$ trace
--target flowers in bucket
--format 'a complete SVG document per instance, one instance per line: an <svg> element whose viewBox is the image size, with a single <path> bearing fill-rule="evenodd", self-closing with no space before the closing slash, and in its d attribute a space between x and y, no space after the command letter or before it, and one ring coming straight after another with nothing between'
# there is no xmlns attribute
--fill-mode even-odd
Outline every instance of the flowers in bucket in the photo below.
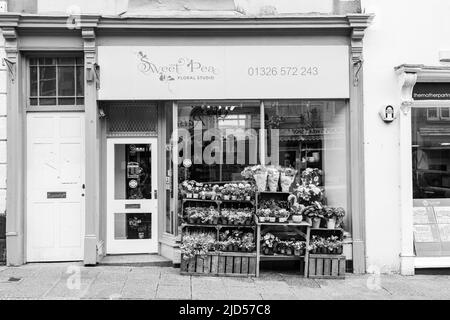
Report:
<svg viewBox="0 0 450 320"><path fill-rule="evenodd" d="M288 168L281 168L280 173L281 173L280 177L280 181L281 187L282 192L289 192L289 190L291 186L294 181L297 174L297 170L290 168L286 167Z"/></svg>
<svg viewBox="0 0 450 320"><path fill-rule="evenodd" d="M322 170L315 168L307 168L302 172L301 176L302 184L305 185L312 185L319 186L321 183Z"/></svg>
<svg viewBox="0 0 450 320"><path fill-rule="evenodd" d="M210 251L214 250L215 238L214 234L210 233L198 232L188 233L183 236L183 240L180 246L182 257L184 260L188 260L197 256L206 256Z"/></svg>

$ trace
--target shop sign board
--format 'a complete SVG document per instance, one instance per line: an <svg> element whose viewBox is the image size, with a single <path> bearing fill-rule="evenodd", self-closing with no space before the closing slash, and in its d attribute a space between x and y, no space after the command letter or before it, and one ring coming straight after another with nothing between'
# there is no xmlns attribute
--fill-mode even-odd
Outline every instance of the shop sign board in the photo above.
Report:
<svg viewBox="0 0 450 320"><path fill-rule="evenodd" d="M450 100L450 82L444 83L431 82L429 83L422 83L418 82L415 86L413 90L413 99L417 101L426 100Z"/></svg>
<svg viewBox="0 0 450 320"><path fill-rule="evenodd" d="M99 100L145 100L212 99L345 99L349 98L349 46L143 46L99 46L98 51L98 62L100 66L101 83L99 93Z"/></svg>

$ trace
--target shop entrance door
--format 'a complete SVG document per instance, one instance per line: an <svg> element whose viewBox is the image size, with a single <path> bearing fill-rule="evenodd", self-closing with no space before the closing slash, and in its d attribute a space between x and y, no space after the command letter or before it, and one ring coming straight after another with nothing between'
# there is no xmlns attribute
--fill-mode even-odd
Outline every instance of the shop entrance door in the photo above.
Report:
<svg viewBox="0 0 450 320"><path fill-rule="evenodd" d="M157 138L113 138L107 140L107 250L107 254L133 254L158 253L157 214Z"/></svg>

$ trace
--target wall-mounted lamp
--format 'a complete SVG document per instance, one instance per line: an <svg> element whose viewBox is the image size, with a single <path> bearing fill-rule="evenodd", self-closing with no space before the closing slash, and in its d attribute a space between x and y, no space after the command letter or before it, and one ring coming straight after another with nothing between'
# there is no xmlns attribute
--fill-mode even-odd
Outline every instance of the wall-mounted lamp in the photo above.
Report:
<svg viewBox="0 0 450 320"><path fill-rule="evenodd" d="M386 123L392 123L397 117L397 113L392 105L387 105L380 110L379 114L382 120Z"/></svg>

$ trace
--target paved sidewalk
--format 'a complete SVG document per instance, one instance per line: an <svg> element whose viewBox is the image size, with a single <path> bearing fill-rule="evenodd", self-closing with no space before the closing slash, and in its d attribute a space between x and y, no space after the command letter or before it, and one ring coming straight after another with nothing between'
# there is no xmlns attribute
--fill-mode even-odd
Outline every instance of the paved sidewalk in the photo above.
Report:
<svg viewBox="0 0 450 320"><path fill-rule="evenodd" d="M360 276L348 275L346 280L320 280L304 279L293 274L263 273L259 279L234 278L194 277L179 275L179 269L156 267L118 267L102 266L86 268L79 264L31 264L14 268L0 267L0 299L220 299L256 300L267 299L376 299L380 300L391 299L450 299L450 276L426 276L404 277L396 275L384 275L380 277L367 275Z"/></svg>

